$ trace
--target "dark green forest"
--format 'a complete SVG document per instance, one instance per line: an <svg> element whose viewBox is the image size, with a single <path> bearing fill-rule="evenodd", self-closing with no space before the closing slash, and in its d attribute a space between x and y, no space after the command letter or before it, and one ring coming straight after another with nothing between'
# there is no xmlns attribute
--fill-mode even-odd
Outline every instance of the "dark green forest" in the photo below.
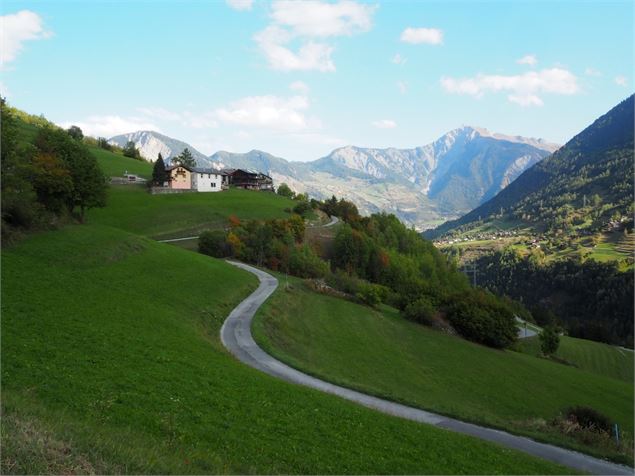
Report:
<svg viewBox="0 0 635 476"><path fill-rule="evenodd" d="M632 271L620 272L615 263L601 263L591 260L583 262L571 259L543 263L535 255L524 257L511 249L481 257L475 263L478 274L479 285L485 287L498 294L509 296L524 303L538 323L544 326L556 324L564 328L569 335L633 348L633 320L634 312L633 299L634 279Z"/></svg>

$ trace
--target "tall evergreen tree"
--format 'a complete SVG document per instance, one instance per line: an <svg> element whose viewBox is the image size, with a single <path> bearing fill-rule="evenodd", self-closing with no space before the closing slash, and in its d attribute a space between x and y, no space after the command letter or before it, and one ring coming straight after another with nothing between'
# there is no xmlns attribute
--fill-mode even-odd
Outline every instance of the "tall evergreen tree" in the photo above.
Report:
<svg viewBox="0 0 635 476"><path fill-rule="evenodd" d="M185 148L180 155L174 158L172 162L178 162L178 164L187 167L196 167L196 161L193 156L191 152L188 148Z"/></svg>
<svg viewBox="0 0 635 476"><path fill-rule="evenodd" d="M161 153L159 153L156 161L154 165L152 176L152 182L156 185L161 186L169 180L169 175L166 170L164 161Z"/></svg>

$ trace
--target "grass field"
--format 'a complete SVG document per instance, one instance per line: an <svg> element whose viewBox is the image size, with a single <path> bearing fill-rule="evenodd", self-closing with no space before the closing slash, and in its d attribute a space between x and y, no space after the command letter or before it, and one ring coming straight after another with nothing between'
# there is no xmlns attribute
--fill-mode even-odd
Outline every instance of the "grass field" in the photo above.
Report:
<svg viewBox="0 0 635 476"><path fill-rule="evenodd" d="M219 328L230 309L256 286L254 277L223 262L103 226L84 225L36 235L2 252L2 466L0 473L159 473L319 474L340 473L407 474L434 473L545 474L569 470L471 438L377 413L337 398L271 378L240 363L226 352L219 341Z"/></svg>
<svg viewBox="0 0 635 476"><path fill-rule="evenodd" d="M134 174L147 179L151 178L153 166L150 162L137 160L102 149L94 147L89 147L90 152L95 156L102 170L107 177L121 177L127 170L127 173Z"/></svg>
<svg viewBox="0 0 635 476"><path fill-rule="evenodd" d="M610 450L598 450L584 446L558 432L534 427L537 420L550 421L568 406L585 405L601 410L631 435L633 431L633 384L516 352L494 350L403 320L394 309L387 308L377 311L340 299L311 292L300 280L293 280L294 288L290 291L278 290L257 315L254 332L257 341L272 354L295 367L339 384L425 409L531 436L545 441L580 449L593 454L602 454L619 461L631 461L626 457Z"/></svg>
<svg viewBox="0 0 635 476"><path fill-rule="evenodd" d="M560 343L556 356L582 370L632 383L634 379L634 357L633 352L602 343L565 336L561 336ZM537 336L519 340L515 347L520 351L536 356L540 356L540 343Z"/></svg>
<svg viewBox="0 0 635 476"><path fill-rule="evenodd" d="M108 204L106 208L89 210L88 222L111 226L135 233L159 239L177 238L196 235L206 229L226 226L228 217L233 214L241 219L260 219L283 218L290 216L284 209L293 207L293 201L272 193L234 189L216 193L191 193L156 195L149 195L143 186L110 186L108 197Z"/></svg>

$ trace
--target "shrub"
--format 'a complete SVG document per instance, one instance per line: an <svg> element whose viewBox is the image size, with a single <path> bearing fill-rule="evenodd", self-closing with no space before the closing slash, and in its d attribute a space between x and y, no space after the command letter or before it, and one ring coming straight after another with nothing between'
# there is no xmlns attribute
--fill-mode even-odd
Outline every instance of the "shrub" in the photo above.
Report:
<svg viewBox="0 0 635 476"><path fill-rule="evenodd" d="M450 297L446 306L447 316L452 326L467 339L495 348L504 348L509 346L517 339L517 331L514 317L512 312L491 294L478 290L471 290L460 294L456 294Z"/></svg>
<svg viewBox="0 0 635 476"><path fill-rule="evenodd" d="M404 311L404 316L410 320L428 325L432 325L436 311L436 310L428 298L423 297L407 305Z"/></svg>
<svg viewBox="0 0 635 476"><path fill-rule="evenodd" d="M598 411L590 407L580 406L575 406L567 409L565 413L568 420L576 422L580 427L597 431L610 432L611 427L611 423L608 417L607 417Z"/></svg>
<svg viewBox="0 0 635 476"><path fill-rule="evenodd" d="M306 216L312 209L310 204L306 201L301 201L295 205L292 211L297 214L303 217L307 217Z"/></svg>
<svg viewBox="0 0 635 476"><path fill-rule="evenodd" d="M356 297L365 304L366 304L372 307L375 307L381 303L385 299L386 295L386 289L382 286L369 283L363 283L359 285L359 290L356 294Z"/></svg>
<svg viewBox="0 0 635 476"><path fill-rule="evenodd" d="M556 353L558 349L560 341L559 335L556 330L553 326L546 326L543 330L539 335L540 344L543 354L548 355L552 355Z"/></svg>
<svg viewBox="0 0 635 476"><path fill-rule="evenodd" d="M231 246L227 241L226 233L222 230L210 230L202 233L199 237L199 252L218 258L222 258L229 257L232 252Z"/></svg>
<svg viewBox="0 0 635 476"><path fill-rule="evenodd" d="M290 255L289 262L289 270L290 274L304 278L323 278L329 271L328 264L319 258L315 253L312 248L307 245L302 245L293 248Z"/></svg>

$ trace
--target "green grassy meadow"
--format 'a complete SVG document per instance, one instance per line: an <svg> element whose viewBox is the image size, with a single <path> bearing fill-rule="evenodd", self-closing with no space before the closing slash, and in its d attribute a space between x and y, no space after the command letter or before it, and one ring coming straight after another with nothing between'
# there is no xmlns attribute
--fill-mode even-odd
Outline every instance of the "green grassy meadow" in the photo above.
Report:
<svg viewBox="0 0 635 476"><path fill-rule="evenodd" d="M260 219L283 218L290 216L284 210L294 206L292 201L272 193L235 189L217 193L190 193L155 195L150 195L143 186L122 185L109 187L108 204L106 208L89 210L88 219L90 223L106 225L122 229L134 233L158 239L163 239L193 236L207 229L226 226L229 215L234 215L241 219Z"/></svg>
<svg viewBox="0 0 635 476"><path fill-rule="evenodd" d="M555 356L582 370L624 381L633 384L634 376L634 357L633 352L615 346L593 341L565 336L561 336L559 348ZM539 338L535 336L519 340L515 347L520 351L536 356L541 355Z"/></svg>
<svg viewBox="0 0 635 476"><path fill-rule="evenodd" d="M254 326L255 339L271 354L297 368L335 383L417 407L506 430L621 461L632 461L629 457L610 450L599 451L543 427L536 428L536 421L549 422L567 407L574 405L590 406L604 413L631 435L633 431L633 383L517 352L495 350L460 339L405 320L392 308L375 310L348 301L312 292L301 281L293 279L293 289L286 292L282 286L258 313Z"/></svg>
<svg viewBox="0 0 635 476"><path fill-rule="evenodd" d="M131 174L134 174L147 179L151 178L153 166L151 163L144 160L137 160L96 147L89 147L90 152L95 156L102 170L107 177L122 177L126 171Z"/></svg>
<svg viewBox="0 0 635 476"><path fill-rule="evenodd" d="M91 224L34 235L2 252L2 464L1 473L131 473L190 474L213 473L263 474L402 473L526 474L569 473L564 468L465 436L391 417L322 393L274 379L240 363L221 346L218 331L229 311L256 286L256 278L223 262L105 226Z"/></svg>

